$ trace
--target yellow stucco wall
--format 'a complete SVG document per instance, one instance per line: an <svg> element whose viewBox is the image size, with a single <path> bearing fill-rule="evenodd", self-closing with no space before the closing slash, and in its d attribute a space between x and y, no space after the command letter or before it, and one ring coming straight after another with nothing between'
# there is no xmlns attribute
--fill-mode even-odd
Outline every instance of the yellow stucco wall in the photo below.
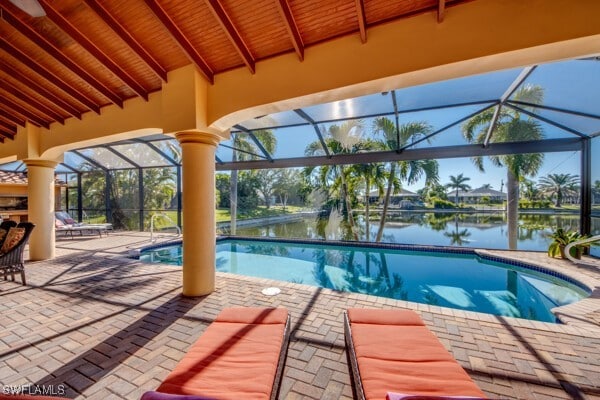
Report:
<svg viewBox="0 0 600 400"><path fill-rule="evenodd" d="M19 196L27 196L28 191L27 186L28 185L6 184L0 184L0 196L14 195Z"/></svg>

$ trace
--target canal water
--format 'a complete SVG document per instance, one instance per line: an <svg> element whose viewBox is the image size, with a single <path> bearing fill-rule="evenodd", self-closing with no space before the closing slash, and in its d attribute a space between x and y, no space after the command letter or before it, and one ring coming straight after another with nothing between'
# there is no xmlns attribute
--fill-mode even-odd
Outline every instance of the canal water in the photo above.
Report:
<svg viewBox="0 0 600 400"><path fill-rule="evenodd" d="M447 213L413 212L407 211L390 215L384 227L382 242L392 243L419 244L496 249L508 249L508 233L506 219L504 213ZM355 234L341 222L341 216L330 215L329 217L308 217L294 222L278 223L270 223L260 226L238 227L237 234L244 236L323 239L348 240L375 241L379 223L377 219L370 219L369 235L367 237L365 218L361 215L356 216ZM575 214L554 214L520 213L517 243L517 249L523 250L546 251L552 239L548 236L558 227L571 230L579 230L579 216ZM228 234L228 228L219 233Z"/></svg>

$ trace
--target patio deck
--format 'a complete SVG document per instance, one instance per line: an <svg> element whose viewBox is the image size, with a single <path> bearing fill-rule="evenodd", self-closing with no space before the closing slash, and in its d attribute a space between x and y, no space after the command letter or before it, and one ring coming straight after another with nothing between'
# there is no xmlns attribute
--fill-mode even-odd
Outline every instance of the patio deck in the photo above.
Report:
<svg viewBox="0 0 600 400"><path fill-rule="evenodd" d="M138 398L144 391L155 389L224 306L286 306L292 315L292 333L280 398L351 399L352 395L344 347L342 311L349 307L402 307L415 309L486 394L493 398L560 399L600 399L600 269L580 267L558 260L550 260L543 254L512 252L510 256L535 260L558 269L568 268L596 289L592 297L579 304L565 307L563 313L571 317L568 326L492 316L358 294L344 293L303 285L217 273L217 291L203 298L185 298L181 296L181 273L179 268L165 265L146 265L124 257L129 248L149 243L147 233L114 233L108 237L58 240L56 259L26 264L28 286L0 280L0 386L29 384L44 385L66 385L66 396L95 399ZM281 287L281 294L273 297L262 296L261 290L269 286Z"/></svg>

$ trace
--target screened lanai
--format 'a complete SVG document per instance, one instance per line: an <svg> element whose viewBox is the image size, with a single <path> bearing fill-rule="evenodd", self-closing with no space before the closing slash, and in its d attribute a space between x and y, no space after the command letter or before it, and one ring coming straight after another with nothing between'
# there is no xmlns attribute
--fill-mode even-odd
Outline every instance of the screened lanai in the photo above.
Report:
<svg viewBox="0 0 600 400"><path fill-rule="evenodd" d="M229 140L219 142L215 162L217 171L269 169L392 162L396 161L435 160L538 153L565 153L576 159L577 171L568 171L579 178L577 201L580 217L578 228L583 234L599 233L600 207L595 201L600 194L594 184L600 180L600 114L596 106L600 103L600 59L588 58L518 68L395 90L261 116L233 126ZM172 211L172 224L182 224L181 183L181 151L178 141L164 134L147 137L69 151L56 169L57 178L67 183L56 209L66 209L80 220L113 222L118 226L136 230L150 230L150 215ZM536 121L540 136L534 139L524 134L508 136L502 133L502 125L515 115L520 120ZM406 138L402 132L403 128L415 123L427 123L428 130ZM465 135L465 124L488 114L488 122L480 124L474 136ZM392 124L394 132L387 137L373 127L375 121L383 118ZM333 127L357 122L343 138L337 137ZM27 167L19 161L1 166L6 171L24 171ZM341 142L343 149L332 147Z"/></svg>

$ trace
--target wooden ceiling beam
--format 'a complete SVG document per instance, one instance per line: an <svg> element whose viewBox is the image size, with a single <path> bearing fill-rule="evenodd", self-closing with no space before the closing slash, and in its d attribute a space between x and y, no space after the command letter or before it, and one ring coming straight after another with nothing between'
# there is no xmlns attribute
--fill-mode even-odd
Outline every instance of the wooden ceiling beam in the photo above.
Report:
<svg viewBox="0 0 600 400"><path fill-rule="evenodd" d="M28 87L46 98L50 101L57 107L69 114L81 120L81 113L78 109L57 96L51 91L46 89L10 66L0 61L0 69L22 84Z"/></svg>
<svg viewBox="0 0 600 400"><path fill-rule="evenodd" d="M0 143L4 143L4 139L8 138L10 139L14 139L14 135L10 136L10 132L6 131L4 128L0 127Z"/></svg>
<svg viewBox="0 0 600 400"><path fill-rule="evenodd" d="M3 3L0 7L2 14L2 18L41 49L74 73L88 84L107 98L113 103L122 108L123 106L123 100L115 93L103 83L93 76L67 56L52 43L45 38L30 26L19 19L7 5L11 3Z"/></svg>
<svg viewBox="0 0 600 400"><path fill-rule="evenodd" d="M106 68L110 71L131 89L147 101L148 99L148 91L127 72L122 68L102 50L88 38L59 12L51 6L47 0L37 0L44 9L47 17L78 44L93 56Z"/></svg>
<svg viewBox="0 0 600 400"><path fill-rule="evenodd" d="M62 125L66 124L65 123L65 118L57 112L38 100L26 94L15 87L9 83L5 81L0 81L0 89L20 100L28 105L30 105L40 112L53 120L58 122Z"/></svg>
<svg viewBox="0 0 600 400"><path fill-rule="evenodd" d="M87 5L110 27L112 31L120 37L129 47L159 78L165 82L167 82L167 71L160 64L129 32L105 7L96 0L84 0Z"/></svg>
<svg viewBox="0 0 600 400"><path fill-rule="evenodd" d="M26 122L25 119L22 119L16 115L8 112L1 108L0 109L0 117L4 118L8 121L10 121L16 124L24 127Z"/></svg>
<svg viewBox="0 0 600 400"><path fill-rule="evenodd" d="M286 29L291 40L295 50L298 56L300 61L304 61L304 46L303 41L296 23L292 13L291 9L287 0L277 0L276 3L278 7L279 11L282 16Z"/></svg>
<svg viewBox="0 0 600 400"><path fill-rule="evenodd" d="M246 65L250 70L253 75L255 72L255 60L241 36L235 27L229 16L223 7L219 0L204 0L213 14L238 53Z"/></svg>
<svg viewBox="0 0 600 400"><path fill-rule="evenodd" d="M17 129L15 125L8 123L1 119L0 120L0 128L1 126L4 130L9 132L13 134L13 135L16 134Z"/></svg>
<svg viewBox="0 0 600 400"><path fill-rule="evenodd" d="M29 96L5 81L0 81L0 88L11 95L27 104L32 106L38 110L43 114L64 125L64 117L58 113L42 103L35 99Z"/></svg>
<svg viewBox="0 0 600 400"><path fill-rule="evenodd" d="M144 0L146 4L159 20L190 60L192 62L196 65L207 80L212 84L214 84L214 73L195 48L162 7L158 3L156 0Z"/></svg>
<svg viewBox="0 0 600 400"><path fill-rule="evenodd" d="M41 126L49 130L49 123L37 115L24 108L18 104L4 97L0 97L0 105L3 105L14 112L15 112L26 118L28 120L36 125Z"/></svg>
<svg viewBox="0 0 600 400"><path fill-rule="evenodd" d="M364 1L362 0L356 0L356 7L359 26L361 40L362 44L367 42L367 25L365 12L364 7Z"/></svg>
<svg viewBox="0 0 600 400"><path fill-rule="evenodd" d="M438 0L437 18L437 22L440 23L442 23L444 19L445 15L446 0Z"/></svg>
<svg viewBox="0 0 600 400"><path fill-rule="evenodd" d="M0 49L1 49L8 53L22 64L35 72L44 78L49 82L56 86L85 106L98 114L100 113L100 107L93 101L82 94L77 90L54 74L49 71L25 54L0 37Z"/></svg>

